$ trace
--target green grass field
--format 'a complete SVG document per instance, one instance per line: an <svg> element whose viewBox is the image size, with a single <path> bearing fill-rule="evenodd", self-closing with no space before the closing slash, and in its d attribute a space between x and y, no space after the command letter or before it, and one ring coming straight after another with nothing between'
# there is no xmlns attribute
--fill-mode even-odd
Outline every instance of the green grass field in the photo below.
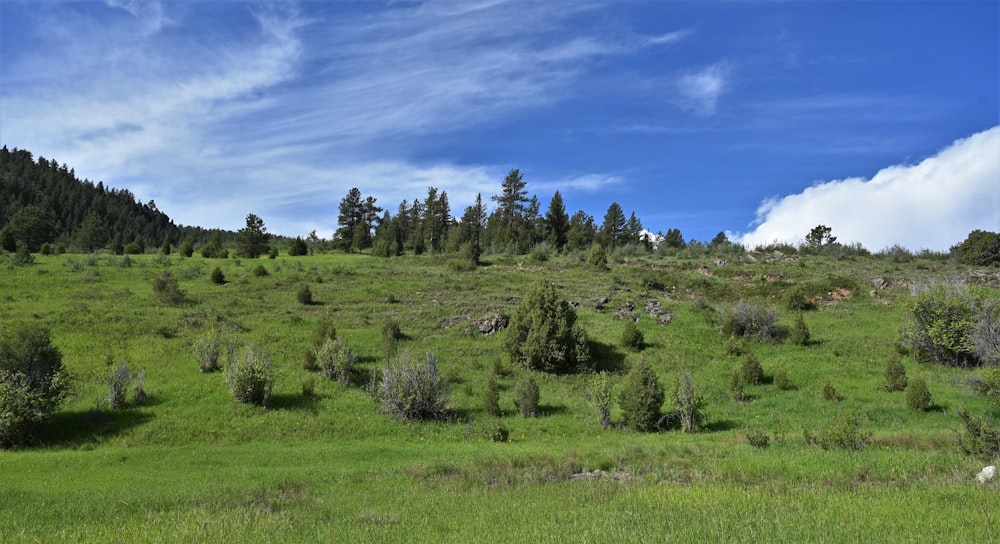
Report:
<svg viewBox="0 0 1000 544"><path fill-rule="evenodd" d="M796 261L715 266L711 261L641 258L597 272L572 255L535 263L526 257L489 256L486 267L459 273L446 258L408 256L391 260L339 254L252 260L96 255L37 256L31 267L0 263L0 319L47 324L76 385L69 400L40 433L39 444L0 453L0 542L60 541L131 542L226 541L450 542L787 541L985 542L998 540L998 484L979 485L972 477L988 462L963 455L958 446L959 408L1000 417L1000 409L968 388L969 371L904 360L908 377L926 378L936 406L928 412L909 411L902 394L882 390L884 368L907 320L902 306L912 284L961 278L997 286L997 270L976 271L945 260L805 257ZM589 375L539 375L542 417L524 420L515 411L512 392L522 373L501 350L503 332L486 336L471 323L496 313L509 313L539 277L552 281L561 297L574 302L598 365L618 377L640 358L651 362L665 385L681 370L689 372L706 400L707 424L700 433L634 433L622 428L604 429L584 398ZM771 383L746 387L748 402L730 400L729 379L741 361L716 325L718 313L743 297L778 308L780 325L791 327L795 316L782 303L788 289L803 286L817 295L818 309L804 313L812 338L810 345L748 343L768 376L783 369L796 387L781 392ZM387 362L380 329L387 320L397 320L405 336L396 349L435 354L451 387L452 421L403 424L381 414L365 387ZM200 374L193 347L195 340L219 321L268 354L277 374L269 408L236 405L222 373ZM317 322L327 313L360 361L349 387L302 368ZM804 438L845 412L857 413L871 442L863 451L823 450ZM146 402L113 412L104 404L110 363L121 361L145 372ZM492 371L499 371L503 426L510 430L509 443L492 442L485 432L497 424L483 414L481 394ZM647 347L636 354L619 347L624 322L614 315L624 303L634 303ZM150 283L167 270L178 280L187 300L174 306L159 302ZM642 311L653 300L673 316L665 326ZM745 439L748 428L770 437L768 448L754 448ZM300 305L295 292L306 283L318 304ZM216 286L209 277L214 266L221 266L228 283ZM822 391L829 382L842 400L825 401ZM303 382L314 380L315 394L303 395ZM876 277L892 284L873 293ZM601 311L594 304L603 297L611 299Z"/></svg>

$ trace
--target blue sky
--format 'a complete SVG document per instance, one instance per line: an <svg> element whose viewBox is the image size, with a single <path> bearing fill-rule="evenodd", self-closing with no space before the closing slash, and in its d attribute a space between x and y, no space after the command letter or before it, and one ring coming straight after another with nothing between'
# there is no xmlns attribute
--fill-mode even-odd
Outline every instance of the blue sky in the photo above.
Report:
<svg viewBox="0 0 1000 544"><path fill-rule="evenodd" d="M429 185L448 192L453 215L460 215L477 193L496 194L507 171L518 167L545 209L555 189L561 191L570 213L582 209L600 221L612 200L636 214L652 232L678 227L687 239L708 240L721 230L748 244L800 240L815 224L827 224L842 242L860 242L873 251L898 243L913 249L946 249L974 229L1000 230L1000 1L782 2L565 1L361 2L169 2L126 0L99 2L0 2L0 143L68 163L81 176L132 191L143 201L153 200L178 223L238 229L249 212L261 215L272 232L295 236L316 229L327 237L336 227L337 204L355 186L394 212L401 199L423 198Z"/></svg>

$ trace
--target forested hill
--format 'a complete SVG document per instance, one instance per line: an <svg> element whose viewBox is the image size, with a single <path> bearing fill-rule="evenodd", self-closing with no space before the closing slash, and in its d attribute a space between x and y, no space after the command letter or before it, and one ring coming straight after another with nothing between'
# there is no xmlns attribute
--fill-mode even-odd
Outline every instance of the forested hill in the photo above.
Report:
<svg viewBox="0 0 1000 544"><path fill-rule="evenodd" d="M115 253L122 253L129 244L134 248L159 247L165 239L172 245L178 245L183 237L198 243L209 238L212 232L196 227L179 227L151 201L143 204L127 189L115 189L77 178L72 168L40 156L36 160L30 151L4 146L0 151L0 246L9 251L14 251L18 241L25 243L31 251L38 251L44 243L90 251L110 246Z"/></svg>

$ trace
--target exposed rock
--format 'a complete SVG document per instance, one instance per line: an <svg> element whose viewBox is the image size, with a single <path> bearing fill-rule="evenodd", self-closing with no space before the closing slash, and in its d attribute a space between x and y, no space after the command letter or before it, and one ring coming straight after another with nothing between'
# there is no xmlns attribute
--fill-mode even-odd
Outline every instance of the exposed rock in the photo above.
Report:
<svg viewBox="0 0 1000 544"><path fill-rule="evenodd" d="M714 262L716 267L721 267L726 266L730 264L730 261L722 259L716 259Z"/></svg>
<svg viewBox="0 0 1000 544"><path fill-rule="evenodd" d="M880 290L884 290L888 288L892 285L892 281L881 278L876 278L872 280L872 284L876 289Z"/></svg>
<svg viewBox="0 0 1000 544"><path fill-rule="evenodd" d="M595 310L600 311L604 310L605 306L610 302L610 297L602 297L596 301L594 306Z"/></svg>
<svg viewBox="0 0 1000 544"><path fill-rule="evenodd" d="M510 316L503 314L496 314L492 316L487 316L481 319L474 321L473 324L482 334L489 335L502 331L509 325Z"/></svg>
<svg viewBox="0 0 1000 544"><path fill-rule="evenodd" d="M991 465L986 467L976 475L976 479L979 483L984 484L994 479L996 472L996 467Z"/></svg>
<svg viewBox="0 0 1000 544"><path fill-rule="evenodd" d="M630 301L624 303L620 305L615 315L619 319L629 319L634 322L639 320L639 315L632 312L635 308L635 303Z"/></svg>

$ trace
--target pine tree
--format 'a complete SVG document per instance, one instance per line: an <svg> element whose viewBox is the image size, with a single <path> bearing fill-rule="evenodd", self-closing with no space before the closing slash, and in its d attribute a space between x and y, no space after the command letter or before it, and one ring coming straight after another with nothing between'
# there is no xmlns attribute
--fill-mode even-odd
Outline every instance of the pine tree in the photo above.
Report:
<svg viewBox="0 0 1000 544"><path fill-rule="evenodd" d="M338 242L339 247L346 252L350 252L354 244L354 240L358 230L363 220L363 204L361 192L358 188L352 188L348 193L341 201L339 205L338 223L339 227L335 236Z"/></svg>
<svg viewBox="0 0 1000 544"><path fill-rule="evenodd" d="M547 211L544 220L547 241L560 251L566 246L570 227L570 220L565 208L562 197L559 191L556 191L551 200Z"/></svg>
<svg viewBox="0 0 1000 544"><path fill-rule="evenodd" d="M521 173L518 169L512 169L502 183L502 190L500 195L493 195L492 200L498 203L496 213L498 217L497 232L494 237L494 242L505 245L515 241L520 237L521 224L526 210L527 197L526 184Z"/></svg>
<svg viewBox="0 0 1000 544"><path fill-rule="evenodd" d="M624 213L621 207L617 202L613 202L609 207L605 215L599 234L600 240L603 246L613 248L621 245L624 239L626 220Z"/></svg>
<svg viewBox="0 0 1000 544"><path fill-rule="evenodd" d="M266 231L263 219L253 213L249 213L246 218L246 226L237 233L237 254L244 257L251 258L256 258L268 252L270 248L268 243L270 236Z"/></svg>

